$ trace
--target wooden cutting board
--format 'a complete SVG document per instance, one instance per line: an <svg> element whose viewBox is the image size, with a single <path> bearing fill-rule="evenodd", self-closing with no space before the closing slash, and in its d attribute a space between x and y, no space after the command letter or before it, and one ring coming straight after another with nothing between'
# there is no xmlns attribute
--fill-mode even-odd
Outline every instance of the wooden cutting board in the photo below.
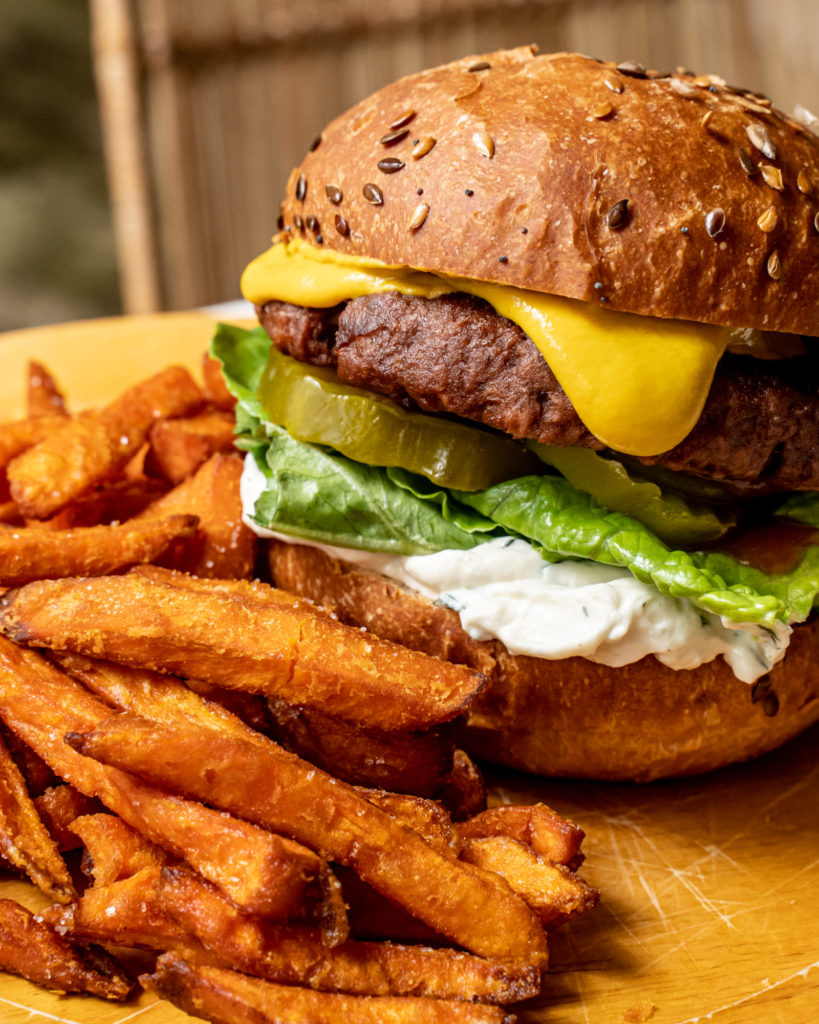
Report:
<svg viewBox="0 0 819 1024"><path fill-rule="evenodd" d="M587 833L582 875L602 891L600 908L552 937L552 967L542 997L519 1015L526 1024L607 1024L648 1020L655 1024L810 1024L819 1018L819 727L815 727L785 747L761 759L700 778L638 786L543 780L506 772L490 772L491 802L543 800L582 825ZM64 387L73 410L101 403L130 383L175 361L197 368L213 323L203 314L166 314L158 316L110 319L14 332L0 338L0 419L22 416L25 367L29 357L44 361ZM58 997L11 976L0 974L0 1021L4 1024L125 1024L175 1024L192 1019L147 995L122 1007L80 997ZM28 883L0 878L0 896L11 896L36 909L45 901Z"/></svg>

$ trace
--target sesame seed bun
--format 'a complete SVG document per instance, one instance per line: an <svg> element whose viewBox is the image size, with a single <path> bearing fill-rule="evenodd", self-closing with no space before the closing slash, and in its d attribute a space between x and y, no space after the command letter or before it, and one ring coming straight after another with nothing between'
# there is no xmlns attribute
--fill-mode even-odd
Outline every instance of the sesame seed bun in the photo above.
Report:
<svg viewBox="0 0 819 1024"><path fill-rule="evenodd" d="M572 54L538 55L535 48L527 47L464 59L401 79L374 94L331 123L288 183L281 214L284 231L347 254L593 301L638 314L812 335L819 333L819 138L761 97L730 87L714 75L659 75L633 64L619 66Z"/></svg>
<svg viewBox="0 0 819 1024"><path fill-rule="evenodd" d="M372 573L343 563L314 548L272 541L268 553L274 584L330 608L343 621L428 654L474 667L489 677L490 685L470 708L456 738L474 757L544 775L613 780L647 781L661 777L705 772L770 751L819 719L819 677L814 667L819 656L819 623L816 619L795 628L787 657L754 686L738 681L721 657L690 671L673 671L651 657L614 669L576 657L557 661L511 655L499 641L478 642L462 629L457 614Z"/></svg>

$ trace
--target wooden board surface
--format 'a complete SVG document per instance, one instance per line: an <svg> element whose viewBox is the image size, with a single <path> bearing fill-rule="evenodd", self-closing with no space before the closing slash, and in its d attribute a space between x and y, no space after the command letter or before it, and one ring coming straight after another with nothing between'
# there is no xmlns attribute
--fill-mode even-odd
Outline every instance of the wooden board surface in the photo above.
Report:
<svg viewBox="0 0 819 1024"><path fill-rule="evenodd" d="M602 890L602 906L573 926L553 934L551 971L541 999L520 1015L525 1024L616 1024L625 1020L648 1020L656 1024L810 1024L819 1018L819 726L785 747L751 764L735 766L707 777L637 786L542 780L511 773L491 772L492 801L544 800L586 828L584 876ZM45 361L65 387L74 410L104 401L125 385L173 361L197 367L212 324L202 314L169 314L156 318L123 318L17 332L0 338L0 418L21 416L25 364L31 356ZM8 975L0 975L0 1020L5 1024L125 1024L178 1024L191 1018L147 996L121 1007L93 999L55 996ZM35 909L44 904L39 894L24 882L0 881L0 896L13 896Z"/></svg>

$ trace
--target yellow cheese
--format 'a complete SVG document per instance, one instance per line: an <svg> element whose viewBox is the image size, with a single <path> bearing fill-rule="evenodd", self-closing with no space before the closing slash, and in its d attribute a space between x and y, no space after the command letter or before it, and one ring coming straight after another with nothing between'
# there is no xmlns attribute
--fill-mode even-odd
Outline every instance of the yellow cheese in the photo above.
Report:
<svg viewBox="0 0 819 1024"><path fill-rule="evenodd" d="M258 305L272 299L308 306L329 307L349 299L377 292L393 291L430 298L463 291L486 300L501 315L517 323L538 347L588 430L610 448L633 455L651 456L669 450L690 432L702 411L717 363L733 336L729 329L676 320L666 320L613 311L589 303L508 286L390 266L366 257L352 258L296 240L276 243L247 267L241 281L244 296Z"/></svg>

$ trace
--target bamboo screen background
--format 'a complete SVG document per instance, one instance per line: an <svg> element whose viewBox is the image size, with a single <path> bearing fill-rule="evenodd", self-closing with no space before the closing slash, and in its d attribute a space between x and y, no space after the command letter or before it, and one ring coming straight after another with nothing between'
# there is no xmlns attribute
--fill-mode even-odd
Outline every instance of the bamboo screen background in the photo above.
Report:
<svg viewBox="0 0 819 1024"><path fill-rule="evenodd" d="M286 177L326 122L364 96L397 76L472 53L535 42L544 50L576 50L615 60L635 59L655 68L672 69L678 65L719 74L730 82L763 91L788 112L798 102L816 112L819 107L819 4L814 0L432 0L91 0L94 51L125 312L191 307L237 297L240 269L270 242Z"/></svg>

